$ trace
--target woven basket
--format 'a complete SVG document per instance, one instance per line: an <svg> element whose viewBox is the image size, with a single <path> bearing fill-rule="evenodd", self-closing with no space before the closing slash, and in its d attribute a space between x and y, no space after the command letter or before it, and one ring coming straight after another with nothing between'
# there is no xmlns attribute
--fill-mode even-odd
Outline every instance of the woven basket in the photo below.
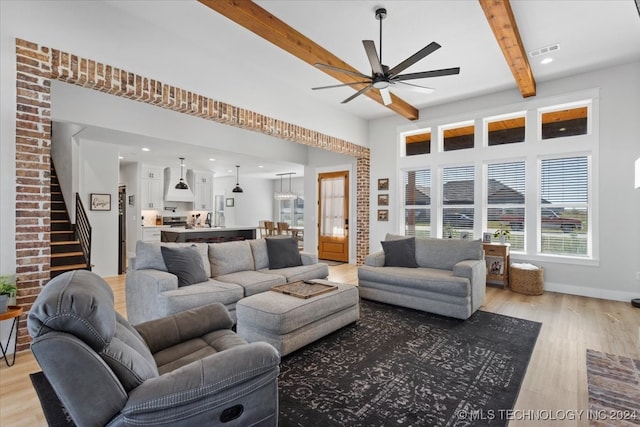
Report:
<svg viewBox="0 0 640 427"><path fill-rule="evenodd" d="M515 292L527 295L539 295L543 294L544 276L544 270L541 266L536 270L529 270L511 266L509 271L510 281L510 289Z"/></svg>

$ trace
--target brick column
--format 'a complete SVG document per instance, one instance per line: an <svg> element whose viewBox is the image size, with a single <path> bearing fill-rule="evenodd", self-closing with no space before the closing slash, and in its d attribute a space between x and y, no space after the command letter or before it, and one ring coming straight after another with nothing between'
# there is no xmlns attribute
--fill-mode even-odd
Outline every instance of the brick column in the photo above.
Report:
<svg viewBox="0 0 640 427"><path fill-rule="evenodd" d="M16 39L16 58L17 62L16 87L17 92L16 133L16 259L17 303L28 311L42 287L49 280L50 258L50 139L51 132L50 95L50 76L51 50L32 43ZM19 324L18 351L27 349L30 341L26 328L26 319L24 315Z"/></svg>

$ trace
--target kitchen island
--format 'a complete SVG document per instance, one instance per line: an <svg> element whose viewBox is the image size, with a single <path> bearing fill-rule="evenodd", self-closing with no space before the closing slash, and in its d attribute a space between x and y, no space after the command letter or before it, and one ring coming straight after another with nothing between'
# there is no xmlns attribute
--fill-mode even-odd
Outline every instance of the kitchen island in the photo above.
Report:
<svg viewBox="0 0 640 427"><path fill-rule="evenodd" d="M251 239L256 239L256 227L204 227L194 228L175 227L167 229L162 229L161 242L195 242L218 243L227 241Z"/></svg>

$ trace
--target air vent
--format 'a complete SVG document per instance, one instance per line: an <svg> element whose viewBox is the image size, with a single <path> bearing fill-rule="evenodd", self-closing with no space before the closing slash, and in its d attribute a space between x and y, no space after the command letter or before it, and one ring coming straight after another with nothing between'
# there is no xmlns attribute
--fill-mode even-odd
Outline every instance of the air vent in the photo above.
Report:
<svg viewBox="0 0 640 427"><path fill-rule="evenodd" d="M556 51L560 49L560 48L559 44L555 44L547 46L537 49L538 50L530 51L529 53L531 57L534 57L542 55Z"/></svg>

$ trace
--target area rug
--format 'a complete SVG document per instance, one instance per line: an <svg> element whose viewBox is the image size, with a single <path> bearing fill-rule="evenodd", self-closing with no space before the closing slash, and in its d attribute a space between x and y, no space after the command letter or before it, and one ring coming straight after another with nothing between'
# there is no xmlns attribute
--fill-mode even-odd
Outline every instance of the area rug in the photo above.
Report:
<svg viewBox="0 0 640 427"><path fill-rule="evenodd" d="M279 383L280 426L497 426L506 425L508 419L499 415L513 408L541 327L540 323L479 311L466 321L449 318L369 301L361 301L361 320L348 326L282 359Z"/></svg>
<svg viewBox="0 0 640 427"><path fill-rule="evenodd" d="M589 397L590 426L607 426L615 424L617 426L640 426L640 361L627 357L604 353L587 348L586 356L587 374Z"/></svg>
<svg viewBox="0 0 640 427"><path fill-rule="evenodd" d="M49 427L71 427L75 426L65 407L63 406L43 372L38 372L30 374L30 378L38 396L46 419Z"/></svg>

